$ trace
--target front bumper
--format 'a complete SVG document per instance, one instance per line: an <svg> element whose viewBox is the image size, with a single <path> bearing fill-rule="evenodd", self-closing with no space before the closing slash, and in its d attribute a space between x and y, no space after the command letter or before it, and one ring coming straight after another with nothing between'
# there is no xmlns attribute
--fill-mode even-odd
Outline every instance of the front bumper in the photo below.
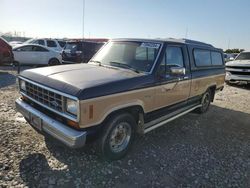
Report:
<svg viewBox="0 0 250 188"><path fill-rule="evenodd" d="M30 124L32 125L32 122L36 122L36 126L33 125L35 128L39 127L39 129L42 133L46 133L50 135L60 141L66 145L71 148L77 148L85 146L87 133L86 131L79 131L75 130L48 116L34 108L20 99L16 99L16 105L17 111L18 111L27 119L31 122ZM34 117L38 118L34 121L33 117Z"/></svg>
<svg viewBox="0 0 250 188"><path fill-rule="evenodd" d="M225 80L228 81L233 81L231 82L238 81L245 81L250 83L250 76L246 75L238 75L232 74L228 72L226 74Z"/></svg>

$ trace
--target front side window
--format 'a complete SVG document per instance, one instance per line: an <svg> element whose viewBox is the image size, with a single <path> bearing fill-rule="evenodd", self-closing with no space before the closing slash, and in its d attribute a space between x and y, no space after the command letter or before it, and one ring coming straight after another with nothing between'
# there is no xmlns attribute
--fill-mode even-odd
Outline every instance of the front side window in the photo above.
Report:
<svg viewBox="0 0 250 188"><path fill-rule="evenodd" d="M18 48L14 51L19 51L28 52L32 51L32 46L24 46L19 48Z"/></svg>
<svg viewBox="0 0 250 188"><path fill-rule="evenodd" d="M171 66L171 67L173 66L184 67L184 63L183 58L182 49L179 47L167 47L166 53L167 59L167 66Z"/></svg>
<svg viewBox="0 0 250 188"><path fill-rule="evenodd" d="M237 60L250 60L250 52L244 52L240 54L236 59Z"/></svg>
<svg viewBox="0 0 250 188"><path fill-rule="evenodd" d="M209 50L205 50L195 49L194 52L194 57L196 66L201 66L199 67L206 66L211 66L212 62L211 64L211 60L210 51Z"/></svg>
<svg viewBox="0 0 250 188"><path fill-rule="evenodd" d="M56 41L51 40L47 40L47 46L50 47L57 47L56 43L54 42Z"/></svg>
<svg viewBox="0 0 250 188"><path fill-rule="evenodd" d="M182 49L181 47L173 46L168 46L166 50L165 55L163 59L159 69L160 69L160 73L161 75L163 74L170 75L171 73L171 67L185 67L184 63L183 52L182 54Z"/></svg>
<svg viewBox="0 0 250 188"><path fill-rule="evenodd" d="M38 46L33 46L32 49L32 51L39 52L47 52L48 50L42 47Z"/></svg>
<svg viewBox="0 0 250 188"><path fill-rule="evenodd" d="M98 62L104 65L114 66L117 67L131 69L141 72L150 72L151 69L153 65L160 50L160 48L161 44L156 42L157 43L151 42L130 42L116 41L112 41L114 42L110 42L101 49L94 57L91 61L96 62Z"/></svg>

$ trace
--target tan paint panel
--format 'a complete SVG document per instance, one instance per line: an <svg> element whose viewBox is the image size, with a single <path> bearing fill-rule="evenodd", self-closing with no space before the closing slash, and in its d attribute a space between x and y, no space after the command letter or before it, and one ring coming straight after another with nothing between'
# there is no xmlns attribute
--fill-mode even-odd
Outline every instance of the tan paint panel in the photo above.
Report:
<svg viewBox="0 0 250 188"><path fill-rule="evenodd" d="M205 92L209 86L214 85L218 87L222 86L224 83L225 76L223 73L222 75L218 75L200 78L191 81L189 80L183 81L176 83L171 83L163 85L142 89L135 90L96 98L85 100L80 101L80 127L83 128L89 127L100 124L110 113L116 110L131 106L138 105L142 107L145 113L153 111L188 99L189 95L190 87L191 87L190 97L196 96L201 94ZM93 114L92 118L89 118L89 108L93 104Z"/></svg>
<svg viewBox="0 0 250 188"><path fill-rule="evenodd" d="M179 102L187 100L189 96L190 90L190 80L185 80L187 81L183 81L167 84L165 84L160 87L157 87L156 90L156 105L155 105L157 109L171 105Z"/></svg>
<svg viewBox="0 0 250 188"><path fill-rule="evenodd" d="M205 77L194 79L192 80L190 96L191 97L197 96L202 94L206 91L208 87L215 85L216 85L216 88L218 88L224 85L225 78L225 74L221 74L219 75L215 75L207 77Z"/></svg>
<svg viewBox="0 0 250 188"><path fill-rule="evenodd" d="M154 107L155 103L155 98L154 94L155 89L156 88L152 87L150 88L137 90L135 91L127 92L101 97L95 98L93 99L80 101L81 115L80 126L83 127L87 127L101 123L105 118L108 114L115 110L135 105L143 106L142 107L146 113L147 112ZM93 104L93 118L89 120L89 106Z"/></svg>

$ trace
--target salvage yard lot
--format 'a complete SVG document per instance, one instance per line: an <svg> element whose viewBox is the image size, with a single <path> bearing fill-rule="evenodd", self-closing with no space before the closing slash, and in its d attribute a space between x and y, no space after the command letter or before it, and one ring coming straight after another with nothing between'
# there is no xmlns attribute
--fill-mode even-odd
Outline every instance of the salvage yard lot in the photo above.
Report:
<svg viewBox="0 0 250 188"><path fill-rule="evenodd" d="M134 147L124 159L109 163L101 160L91 146L76 150L68 149L50 138L39 135L26 123L20 114L15 111L14 101L19 96L16 83L16 73L12 68L0 67L0 187L24 186L49 187L78 187L83 185L87 187L174 187L179 186L196 187L202 185L208 187L220 186L250 187L250 86L225 86L224 90L217 94L208 112L202 115L190 113L136 140Z"/></svg>

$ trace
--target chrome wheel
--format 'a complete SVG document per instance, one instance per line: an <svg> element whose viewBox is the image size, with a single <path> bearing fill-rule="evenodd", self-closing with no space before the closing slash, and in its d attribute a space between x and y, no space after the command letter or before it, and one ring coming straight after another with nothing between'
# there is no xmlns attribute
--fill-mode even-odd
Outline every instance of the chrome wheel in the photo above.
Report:
<svg viewBox="0 0 250 188"><path fill-rule="evenodd" d="M109 142L110 148L112 152L117 153L122 151L126 149L130 141L131 135L131 126L126 122L121 122L114 128L110 136L110 138Z"/></svg>

